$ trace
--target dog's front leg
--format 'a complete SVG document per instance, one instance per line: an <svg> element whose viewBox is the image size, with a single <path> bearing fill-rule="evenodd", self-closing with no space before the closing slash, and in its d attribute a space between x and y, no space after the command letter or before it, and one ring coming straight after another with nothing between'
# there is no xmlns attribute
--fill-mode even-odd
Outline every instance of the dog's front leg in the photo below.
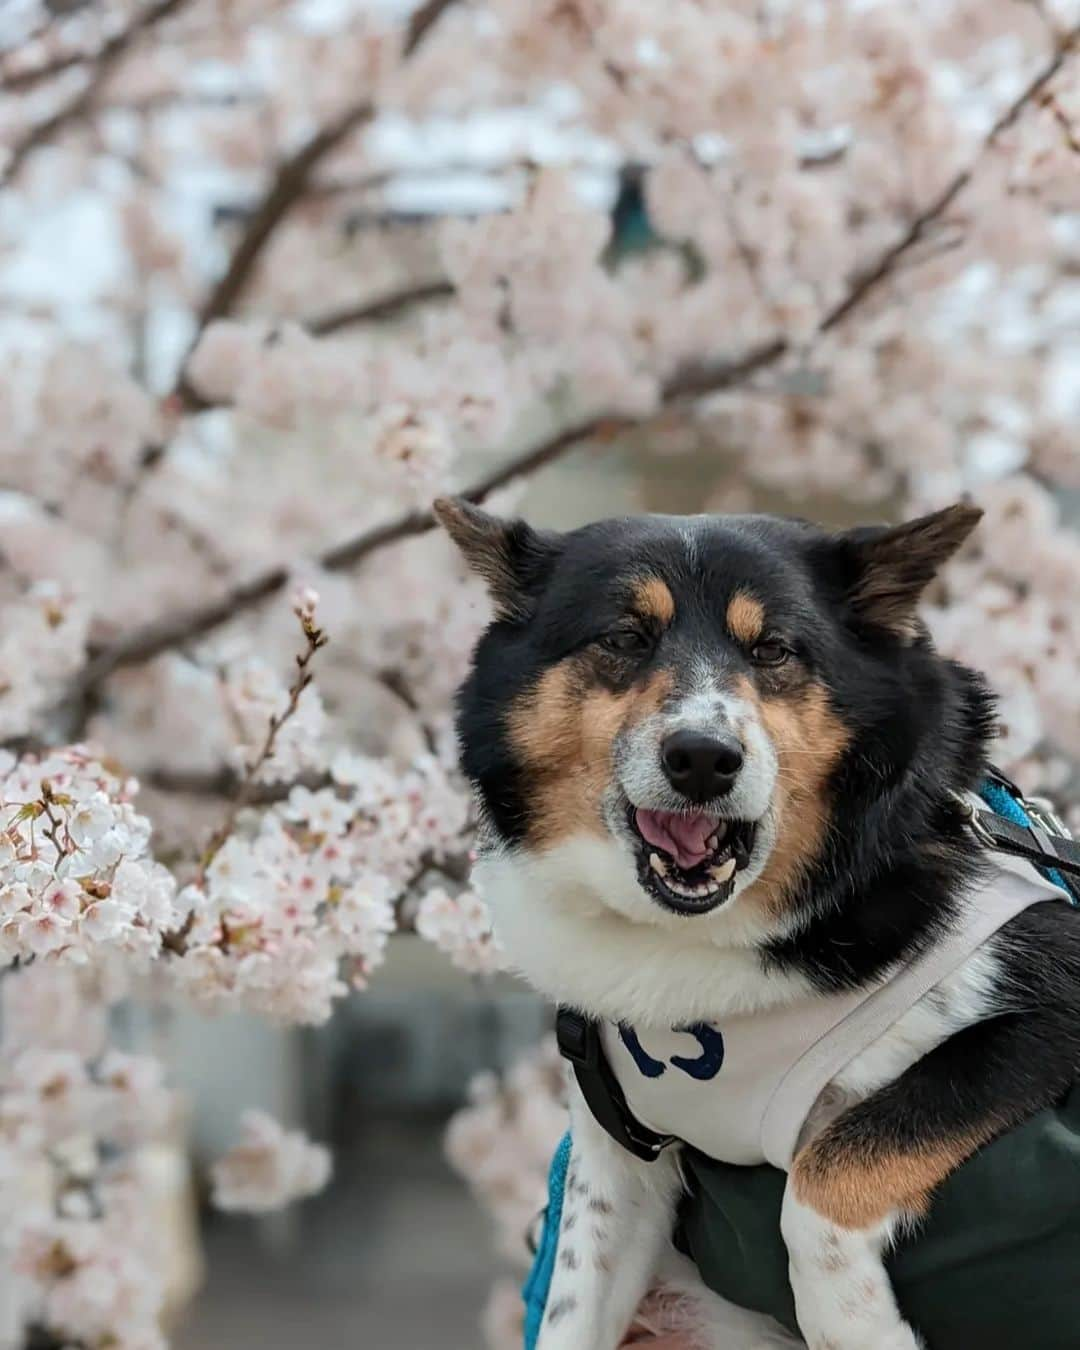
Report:
<svg viewBox="0 0 1080 1350"><path fill-rule="evenodd" d="M539 1350L616 1350L655 1273L664 1244L669 1241L681 1182L672 1149L652 1163L642 1162L614 1142L595 1121L575 1085L571 1094L572 1151L553 1277L539 1340Z"/></svg>
<svg viewBox="0 0 1080 1350"><path fill-rule="evenodd" d="M799 1197L798 1188L789 1182L782 1209L782 1229L789 1255L789 1275L800 1327L809 1350L918 1350L921 1343L899 1312L882 1259L896 1225L902 1221L903 1215L898 1213L858 1228L839 1222Z"/></svg>
<svg viewBox="0 0 1080 1350"><path fill-rule="evenodd" d="M1062 1013L1003 1015L972 1025L943 1042L890 1083L842 1113L796 1154L785 1195L782 1221L799 1324L810 1350L915 1350L921 1343L898 1309L881 1257L896 1228L925 1212L938 1185L983 1144L1060 1097L1075 1075L1075 1031ZM1034 1061L1046 1067L1035 1091L1030 1080L1017 1078L1016 1065ZM1056 1061L1048 1058L1044 1046L1062 1046Z"/></svg>

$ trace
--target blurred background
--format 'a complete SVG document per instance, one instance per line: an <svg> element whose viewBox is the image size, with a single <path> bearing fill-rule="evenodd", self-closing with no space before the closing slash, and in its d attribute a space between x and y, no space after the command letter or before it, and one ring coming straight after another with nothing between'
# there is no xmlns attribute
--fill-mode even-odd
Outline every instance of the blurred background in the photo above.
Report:
<svg viewBox="0 0 1080 1350"><path fill-rule="evenodd" d="M1002 697L999 763L1076 814L1080 444L1080 7L1068 0L668 0L88 0L0 2L0 730L12 763L84 739L138 780L154 853L203 918L181 930L220 963L93 992L126 1044L161 1060L178 1094L167 1131L140 1146L168 1342L184 1350L281 1350L304 1344L467 1350L515 1346L528 1219L542 1205L544 1165L563 1123L547 1008L503 970L466 872L473 820L455 765L449 701L486 614L483 592L431 526L430 499L449 488L555 528L637 511L782 510L837 524L898 518L972 494L988 514L978 538L930 595L926 617L943 648L989 671ZM301 852L359 838L348 880L369 926L334 932L329 969L248 982L238 945L286 967L268 932L298 875L237 867L247 842L273 827ZM213 1170L252 1105L330 1146L335 1176L325 1191L279 1213L245 1216L215 1210ZM272 754L253 768L267 722L289 706L296 587L314 587L330 645ZM74 1333L39 1290L9 1318L11 1347L59 1345ZM16 1136L3 1134L16 1045L0 1054L0 1162ZM342 824L321 826L300 787L350 804ZM234 876L207 862L223 819ZM360 800L375 772L404 789ZM321 937L331 899L299 925ZM92 1331L79 1345L144 1345Z"/></svg>

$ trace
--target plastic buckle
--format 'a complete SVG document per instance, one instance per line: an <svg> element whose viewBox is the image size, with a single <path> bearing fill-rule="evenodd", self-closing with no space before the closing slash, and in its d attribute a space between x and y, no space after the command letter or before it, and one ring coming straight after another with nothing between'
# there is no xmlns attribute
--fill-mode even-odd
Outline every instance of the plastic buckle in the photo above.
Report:
<svg viewBox="0 0 1080 1350"><path fill-rule="evenodd" d="M962 794L953 791L952 795L958 811L975 836L986 846L992 848L996 846L996 840L983 823L981 819L981 813L972 801Z"/></svg>
<svg viewBox="0 0 1080 1350"><path fill-rule="evenodd" d="M1030 818L1048 834L1065 839L1072 839L1071 832L1057 813L1049 800L1043 797L1025 797L1020 799L1020 804Z"/></svg>
<svg viewBox="0 0 1080 1350"><path fill-rule="evenodd" d="M595 1069L598 1063L597 1044L597 1033L591 1023L584 1017L568 1009L560 1008L556 1016L556 1037L560 1054L571 1063L587 1069Z"/></svg>

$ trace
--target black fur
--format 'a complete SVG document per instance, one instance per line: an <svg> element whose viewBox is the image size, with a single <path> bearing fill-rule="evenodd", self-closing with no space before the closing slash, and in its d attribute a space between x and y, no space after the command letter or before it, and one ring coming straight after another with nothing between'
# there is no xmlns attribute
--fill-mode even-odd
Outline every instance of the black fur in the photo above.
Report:
<svg viewBox="0 0 1080 1350"><path fill-rule="evenodd" d="M661 576L675 597L676 621L630 669L609 675L613 686L646 678L656 662L680 671L702 658L733 675L751 672L746 655L731 641L724 622L729 598L742 588L763 599L770 623L794 646L804 676L826 686L832 709L852 735L831 781L832 823L824 849L788 900L803 920L793 935L771 942L761 953L764 968L799 969L823 990L859 986L923 949L951 919L959 897L980 866L980 850L963 826L950 794L975 789L984 776L994 719L993 700L981 675L941 657L916 623L914 639L895 628L899 592L914 606L934 567L970 529L977 515L968 511L943 545L940 515L927 531L828 533L802 521L763 516L682 518L653 516L600 522L563 535L535 535L517 521L512 528L513 553L529 561L520 573L517 612L494 622L481 639L457 705L464 771L478 788L488 825L506 844L520 843L529 824L529 785L507 736L507 712L549 666L591 645L618 623L637 579ZM1034 1003L1054 1002L1080 1026L1080 921L1064 905L1043 907L1011 924L1018 935L1035 931L1058 948L1062 979L1030 989ZM1024 985L1037 962L1020 959L1031 943L1009 946L1001 939L1013 980ZM866 578L869 565L899 568L891 587L889 576ZM866 596L887 596L888 614L877 616Z"/></svg>

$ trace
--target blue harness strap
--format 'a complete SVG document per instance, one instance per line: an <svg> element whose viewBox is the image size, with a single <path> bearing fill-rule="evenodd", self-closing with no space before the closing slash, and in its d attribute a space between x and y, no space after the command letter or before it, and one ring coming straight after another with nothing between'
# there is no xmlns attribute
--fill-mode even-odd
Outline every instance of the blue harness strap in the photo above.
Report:
<svg viewBox="0 0 1080 1350"><path fill-rule="evenodd" d="M1025 827L1030 827L1032 823L1029 817L1015 797L1003 785L986 778L979 790L979 794L992 811L1015 824ZM1066 898L1073 904L1073 894L1061 873L1055 869L1039 867L1040 873L1054 884L1064 891Z"/></svg>
<svg viewBox="0 0 1080 1350"><path fill-rule="evenodd" d="M550 1167L548 1185L548 1203L541 1236L532 1267L523 1287L525 1305L524 1350L535 1350L553 1276L571 1151L571 1137L568 1131L558 1145Z"/></svg>

